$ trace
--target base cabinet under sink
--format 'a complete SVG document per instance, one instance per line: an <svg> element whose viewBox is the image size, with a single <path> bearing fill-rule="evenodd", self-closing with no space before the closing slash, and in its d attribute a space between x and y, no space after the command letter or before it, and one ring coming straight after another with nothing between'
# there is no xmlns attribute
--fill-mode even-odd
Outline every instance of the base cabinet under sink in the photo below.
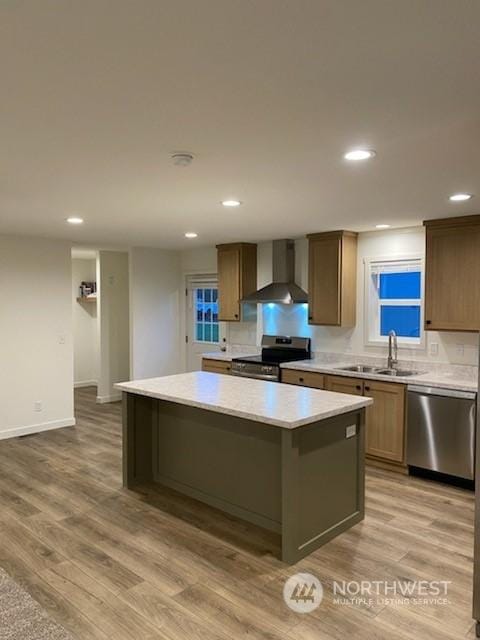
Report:
<svg viewBox="0 0 480 640"><path fill-rule="evenodd" d="M404 384L392 383L341 376L325 376L325 389L336 392L368 396L374 398L374 404L366 409L366 455L372 458L401 465L405 465L405 419L406 389Z"/></svg>

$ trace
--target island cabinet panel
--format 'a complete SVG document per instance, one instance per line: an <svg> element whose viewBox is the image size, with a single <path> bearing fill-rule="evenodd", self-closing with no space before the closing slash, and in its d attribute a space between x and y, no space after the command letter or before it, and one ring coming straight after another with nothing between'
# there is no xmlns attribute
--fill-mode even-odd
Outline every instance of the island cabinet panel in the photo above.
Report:
<svg viewBox="0 0 480 640"><path fill-rule="evenodd" d="M231 371L231 362L207 358L202 358L202 370L208 372L225 374L229 375Z"/></svg>
<svg viewBox="0 0 480 640"><path fill-rule="evenodd" d="M309 235L309 314L308 318L309 324L351 327L355 326L356 320L356 273L357 251L357 234L347 231L339 231Z"/></svg>
<svg viewBox="0 0 480 640"><path fill-rule="evenodd" d="M154 482L173 489L232 515L280 534L278 541L280 558L287 563L295 563L340 533L362 520L364 516L364 408L294 428L283 428L250 419L124 392L124 411L123 454L124 486L134 490L136 485Z"/></svg>
<svg viewBox="0 0 480 640"><path fill-rule="evenodd" d="M244 243L217 245L218 294L219 316L219 321L241 321L241 298L255 291L257 287L257 245Z"/></svg>
<svg viewBox="0 0 480 640"><path fill-rule="evenodd" d="M426 261L425 284L425 330L464 331L478 331L480 327L480 216L469 216L465 217L426 221Z"/></svg>
<svg viewBox="0 0 480 640"><path fill-rule="evenodd" d="M405 456L405 389L404 385L393 383L384 383L376 381L364 381L364 395L370 397L374 400L373 405L367 408L366 423L366 453L371 456L399 463L404 462Z"/></svg>
<svg viewBox="0 0 480 640"><path fill-rule="evenodd" d="M289 369L282 369L281 380L284 383L305 386L313 388L324 389L324 375L314 372L308 372Z"/></svg>
<svg viewBox="0 0 480 640"><path fill-rule="evenodd" d="M405 412L406 394L405 385L350 377L334 376L325 376L325 389L334 392L368 396L374 400L374 404L366 409L366 452L367 456L384 461L402 465L405 461Z"/></svg>

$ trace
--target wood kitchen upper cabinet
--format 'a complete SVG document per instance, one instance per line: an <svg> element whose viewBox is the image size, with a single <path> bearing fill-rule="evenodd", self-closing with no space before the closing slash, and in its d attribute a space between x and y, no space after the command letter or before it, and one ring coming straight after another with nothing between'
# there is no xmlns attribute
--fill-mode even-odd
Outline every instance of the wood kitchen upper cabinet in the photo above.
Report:
<svg viewBox="0 0 480 640"><path fill-rule="evenodd" d="M357 234L349 231L336 231L326 233L312 234L308 235L309 243L309 324L351 327L356 325L356 284Z"/></svg>
<svg viewBox="0 0 480 640"><path fill-rule="evenodd" d="M374 404L366 408L366 455L384 461L403 464L405 459L405 405L406 399L405 386L401 384L330 375L325 377L325 389L336 392L367 396L373 398Z"/></svg>
<svg viewBox="0 0 480 640"><path fill-rule="evenodd" d="M480 216L468 216L464 217L426 221L426 261L425 284L425 329L430 330L465 331L478 331L480 327Z"/></svg>
<svg viewBox="0 0 480 640"><path fill-rule="evenodd" d="M400 463L404 462L405 448L405 386L397 383L385 383L377 381L364 381L364 395L373 398L374 403L366 409L366 454L372 456Z"/></svg>
<svg viewBox="0 0 480 640"><path fill-rule="evenodd" d="M257 245L246 243L234 243L230 244L217 245L218 294L219 316L219 321L241 321L241 298L255 291L257 287Z"/></svg>

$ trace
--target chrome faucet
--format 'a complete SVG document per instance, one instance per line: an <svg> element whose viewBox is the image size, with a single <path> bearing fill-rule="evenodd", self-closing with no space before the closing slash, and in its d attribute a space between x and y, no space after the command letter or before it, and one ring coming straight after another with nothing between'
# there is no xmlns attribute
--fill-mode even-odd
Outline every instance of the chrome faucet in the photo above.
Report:
<svg viewBox="0 0 480 640"><path fill-rule="evenodd" d="M390 330L388 336L388 352L387 365L388 369L393 369L398 363L398 349L397 336L395 330Z"/></svg>

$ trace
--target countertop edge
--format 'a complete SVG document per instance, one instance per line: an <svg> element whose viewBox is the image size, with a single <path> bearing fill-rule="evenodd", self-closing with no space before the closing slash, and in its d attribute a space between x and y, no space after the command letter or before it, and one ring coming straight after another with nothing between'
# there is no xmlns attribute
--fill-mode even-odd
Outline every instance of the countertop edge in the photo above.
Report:
<svg viewBox="0 0 480 640"><path fill-rule="evenodd" d="M124 383L116 383L113 387L124 392L134 394L183 405L223 414L237 417L256 422L290 430L309 425L333 417L356 411L365 408L373 403L373 399L366 397L358 397L358 401L353 402L347 406L340 408L327 410L313 416L299 419L292 422L283 421L278 419L259 416L256 419L254 415L235 409L230 410L227 408L197 401L189 399L179 398L176 396L147 390L143 388L131 386L130 382ZM221 374L211 374L214 375L223 375Z"/></svg>

